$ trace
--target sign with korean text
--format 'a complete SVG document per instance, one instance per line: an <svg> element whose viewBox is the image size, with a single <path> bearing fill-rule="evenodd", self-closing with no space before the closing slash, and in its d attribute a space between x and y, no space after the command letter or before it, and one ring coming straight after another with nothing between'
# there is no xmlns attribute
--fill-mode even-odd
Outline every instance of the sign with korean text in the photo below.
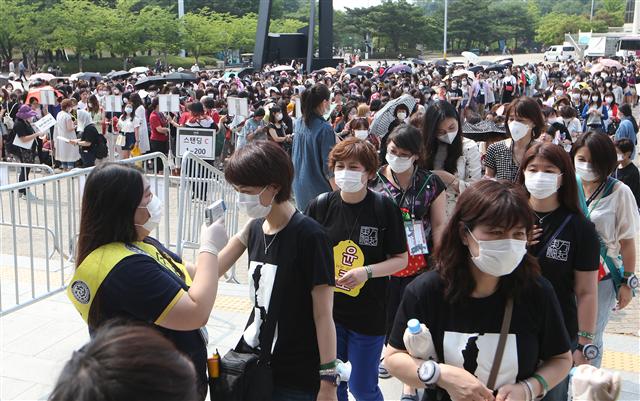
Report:
<svg viewBox="0 0 640 401"><path fill-rule="evenodd" d="M122 112L122 96L120 95L110 95L105 97L105 111L108 112L115 113L113 112L118 113Z"/></svg>
<svg viewBox="0 0 640 401"><path fill-rule="evenodd" d="M211 129L184 127L177 128L177 143L178 157L183 157L186 152L189 151L202 159L209 160L215 159L215 131Z"/></svg>
<svg viewBox="0 0 640 401"><path fill-rule="evenodd" d="M179 112L180 108L179 95L170 94L166 95L162 94L164 95L159 95L159 111L164 113L171 112Z"/></svg>

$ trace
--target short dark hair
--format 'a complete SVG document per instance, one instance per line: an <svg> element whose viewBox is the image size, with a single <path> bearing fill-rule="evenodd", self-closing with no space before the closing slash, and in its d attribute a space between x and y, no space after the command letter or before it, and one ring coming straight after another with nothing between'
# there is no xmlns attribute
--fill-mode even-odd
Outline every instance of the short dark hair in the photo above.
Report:
<svg viewBox="0 0 640 401"><path fill-rule="evenodd" d="M619 149L622 153L632 152L634 148L634 144L633 143L630 139L626 138L622 138L617 140L614 142L615 147Z"/></svg>
<svg viewBox="0 0 640 401"><path fill-rule="evenodd" d="M355 159L363 165L367 173L375 173L378 167L378 163L379 159L375 148L371 143L354 137L350 137L336 144L329 154L328 166L330 170L334 170L336 162L342 161L350 159Z"/></svg>
<svg viewBox="0 0 640 401"><path fill-rule="evenodd" d="M77 400L82 401L134 400L143 401L162 401L177 400L194 401L199 399L196 375L193 363L186 356L176 349L175 345L157 330L146 325L120 322L111 322L98 329L93 339L79 350L74 352L70 360L66 363L48 400L53 401Z"/></svg>
<svg viewBox="0 0 640 401"><path fill-rule="evenodd" d="M274 199L278 204L289 200L291 196L291 187L294 173L291 160L287 153L277 144L270 141L259 140L250 143L235 152L229 160L224 170L225 179L233 185L263 187L270 185L274 185L280 188Z"/></svg>
<svg viewBox="0 0 640 401"><path fill-rule="evenodd" d="M528 197L522 186L505 180L482 180L473 184L460 195L453 213L445 230L441 241L435 252L436 268L444 282L445 296L450 303L461 303L472 294L476 284L471 271L471 256L467 246L462 241L466 229L472 230L476 225L487 224L508 229L521 225L529 232L532 228L534 221L533 214L528 204ZM540 269L535 257L527 253L513 273L499 278L498 291L503 294L519 297L525 289L531 286L540 273Z"/></svg>
<svg viewBox="0 0 640 401"><path fill-rule="evenodd" d="M421 133L416 127L406 124L401 124L394 129L389 136L387 144L393 142L397 147L408 151L415 155L420 156L421 140Z"/></svg>
<svg viewBox="0 0 640 401"><path fill-rule="evenodd" d="M532 132L532 138L535 139L539 137L545 127L545 122L541 107L533 98L524 96L526 97L515 98L508 106L505 115L507 122L511 115L517 115L528 119L532 121L534 125ZM507 123L505 127L508 134L511 134Z"/></svg>
<svg viewBox="0 0 640 401"><path fill-rule="evenodd" d="M576 154L579 149L586 146L591 154L591 163L594 170L598 175L600 179L605 179L614 172L618 163L617 156L614 144L606 134L595 130L591 130L577 138L572 147L571 154L573 160Z"/></svg>

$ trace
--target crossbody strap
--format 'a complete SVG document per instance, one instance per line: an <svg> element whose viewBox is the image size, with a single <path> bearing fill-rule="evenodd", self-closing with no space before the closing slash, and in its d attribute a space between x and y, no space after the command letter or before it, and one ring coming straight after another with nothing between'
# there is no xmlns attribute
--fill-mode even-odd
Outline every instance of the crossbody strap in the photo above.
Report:
<svg viewBox="0 0 640 401"><path fill-rule="evenodd" d="M569 214L564 220L557 230L554 233L540 250L537 256L538 258L541 257L547 248L547 247L551 245L558 235L560 234L567 224L571 219L573 215Z"/></svg>
<svg viewBox="0 0 640 401"><path fill-rule="evenodd" d="M509 297L507 300L504 313L499 339L490 374L487 383L487 388L494 389L499 370L502 360L505 348L513 310L513 298Z"/></svg>

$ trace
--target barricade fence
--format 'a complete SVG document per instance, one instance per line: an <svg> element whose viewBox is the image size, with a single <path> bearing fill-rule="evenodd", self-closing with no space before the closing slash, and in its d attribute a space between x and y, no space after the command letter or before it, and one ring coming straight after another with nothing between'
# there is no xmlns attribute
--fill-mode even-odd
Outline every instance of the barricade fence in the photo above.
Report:
<svg viewBox="0 0 640 401"><path fill-rule="evenodd" d="M186 252L190 251L191 260L195 260L195 250L199 247L200 237L200 229L204 221L204 213L207 206L220 199L224 201L227 208L225 215L225 226L230 237L238 231L239 219L239 212L237 204L237 194L233 187L225 181L223 173L213 166L190 152L186 152L182 158L179 191L179 216L177 228L177 254L184 256ZM236 266L234 265L227 274L227 282L239 283L236 274Z"/></svg>
<svg viewBox="0 0 640 401"><path fill-rule="evenodd" d="M63 290L71 277L75 266L75 249L79 230L83 191L86 180L93 168L76 169L56 175L48 166L18 165L14 163L2 163L0 168L6 168L10 177L7 185L0 186L0 316L16 309ZM118 161L118 163L138 165L151 185L151 190L164 201L164 219L152 235L171 248L175 248L176 236L171 237L171 227L176 227L179 216L171 212L177 203L179 178L171 176L166 157L160 152ZM38 168L47 173L23 182L12 182L15 171L25 167Z"/></svg>

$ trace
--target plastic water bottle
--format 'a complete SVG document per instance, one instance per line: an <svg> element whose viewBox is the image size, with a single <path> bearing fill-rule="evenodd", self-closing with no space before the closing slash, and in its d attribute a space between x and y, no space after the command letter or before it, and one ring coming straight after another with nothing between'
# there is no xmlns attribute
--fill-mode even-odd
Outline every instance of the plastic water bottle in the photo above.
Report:
<svg viewBox="0 0 640 401"><path fill-rule="evenodd" d="M425 325L420 323L417 319L410 319L407 323L407 328L405 331L403 338L405 346L410 355L416 358L424 360L432 360L437 361L437 356L430 331Z"/></svg>

